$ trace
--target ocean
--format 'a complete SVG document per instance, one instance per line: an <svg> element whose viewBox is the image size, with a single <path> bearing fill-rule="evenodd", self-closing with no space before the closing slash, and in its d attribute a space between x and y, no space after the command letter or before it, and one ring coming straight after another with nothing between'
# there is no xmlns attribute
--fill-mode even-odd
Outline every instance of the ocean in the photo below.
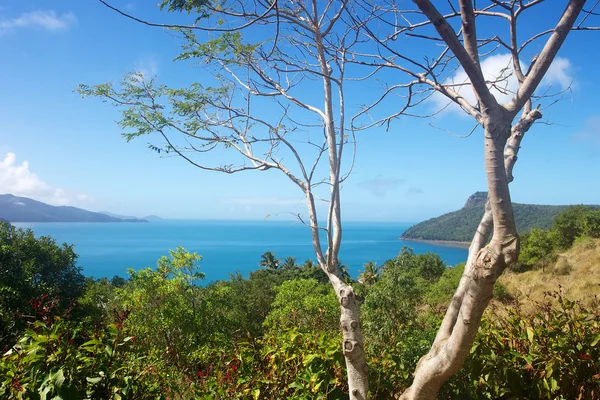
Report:
<svg viewBox="0 0 600 400"><path fill-rule="evenodd" d="M32 229L36 236L52 236L59 243L74 244L74 251L79 255L78 264L82 267L84 275L97 278L118 276L127 277L127 268L138 269L156 266L156 260L178 246L201 255L200 270L206 273L205 283L228 278L230 274L238 271L247 277L250 271L261 268L259 264L262 253L269 251L274 252L278 258L295 257L298 265L309 259L315 260L309 228L298 222L266 220L262 221L165 220L147 223L13 223L16 227ZM396 256L403 246L411 247L416 253L435 252L450 266L467 260L467 249L437 244L399 240L400 236L412 224L372 222L345 222L340 260L347 265L352 276L357 277L366 262L373 261L380 265L387 260Z"/></svg>

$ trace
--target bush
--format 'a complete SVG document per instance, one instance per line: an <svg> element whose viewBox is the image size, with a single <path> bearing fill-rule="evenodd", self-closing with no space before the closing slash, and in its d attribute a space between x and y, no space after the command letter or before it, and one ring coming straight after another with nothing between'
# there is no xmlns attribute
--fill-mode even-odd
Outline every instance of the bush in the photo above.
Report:
<svg viewBox="0 0 600 400"><path fill-rule="evenodd" d="M40 318L44 308L50 308L54 314L63 314L70 311L84 290L85 280L80 267L76 265L77 255L73 252L73 247L66 244L59 246L54 239L47 237L36 238L31 230L18 229L5 222L0 222L0 350L14 344L15 338L23 332L27 321L31 322Z"/></svg>
<svg viewBox="0 0 600 400"><path fill-rule="evenodd" d="M535 228L533 228L528 234L524 234L521 238L519 260L510 269L516 272L523 272L534 268L538 266L549 264L554 259L554 241L553 236L549 231Z"/></svg>
<svg viewBox="0 0 600 400"><path fill-rule="evenodd" d="M560 249L568 249L578 237L587 236L594 238L600 237L600 210L580 205L570 207L555 217L552 228L552 237L556 247Z"/></svg>
<svg viewBox="0 0 600 400"><path fill-rule="evenodd" d="M265 328L272 330L284 330L294 328L304 331L331 333L339 331L339 319L340 307L332 287L328 284L321 284L313 279L300 279L283 282L278 288L272 308L265 321Z"/></svg>
<svg viewBox="0 0 600 400"><path fill-rule="evenodd" d="M154 355L144 355L134 337L129 336L117 325L107 325L93 332L82 331L65 322L59 322L55 324L38 322L33 323L16 345L0 359L0 397L15 399L55 398L72 399L88 398L93 399L163 399L168 392L181 387L181 375L176 369L163 365L161 358Z"/></svg>
<svg viewBox="0 0 600 400"><path fill-rule="evenodd" d="M483 320L476 340L463 370L444 387L445 398L500 399L598 399L600 392L600 311L598 301L589 309L584 308L581 304L567 300L558 293L552 293L552 297L556 298L557 305L547 302L535 302L536 315L525 315L518 304L501 314L492 307Z"/></svg>

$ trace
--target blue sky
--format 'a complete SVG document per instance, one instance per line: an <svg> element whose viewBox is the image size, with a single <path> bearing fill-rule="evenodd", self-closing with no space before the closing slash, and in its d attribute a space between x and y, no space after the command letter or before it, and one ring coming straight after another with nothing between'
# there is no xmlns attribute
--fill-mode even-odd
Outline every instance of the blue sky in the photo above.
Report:
<svg viewBox="0 0 600 400"><path fill-rule="evenodd" d="M154 213L168 218L260 219L269 215L289 219L289 213L303 212L304 204L300 190L277 171L255 172L227 175L197 170L178 158L162 158L148 149L146 138L127 142L120 137L121 130L115 123L120 115L116 109L95 99L83 99L73 91L80 83L95 84L119 80L125 72L137 70L174 85L203 79L203 69L174 61L180 49L178 40L164 30L147 27L125 19L96 1L66 0L0 1L0 129L0 193L14 193L57 204L70 204L93 210L140 216ZM401 118L393 123L390 130L374 129L359 134L356 168L342 190L344 217L348 220L398 221L415 222L460 208L471 193L485 188L481 131L462 140L450 134L463 135L473 127L469 118L451 110L431 120ZM559 88L572 82L572 94L543 112L546 124L536 124L524 140L511 189L514 202L549 204L600 203L600 114L597 97L600 90L600 79L597 73L599 42L595 33L574 32L559 53L560 59L547 83ZM114 4L134 14L157 21L172 21L179 17L160 13L150 2L114 0ZM555 19L557 9L539 17ZM435 107L435 98L426 107Z"/></svg>

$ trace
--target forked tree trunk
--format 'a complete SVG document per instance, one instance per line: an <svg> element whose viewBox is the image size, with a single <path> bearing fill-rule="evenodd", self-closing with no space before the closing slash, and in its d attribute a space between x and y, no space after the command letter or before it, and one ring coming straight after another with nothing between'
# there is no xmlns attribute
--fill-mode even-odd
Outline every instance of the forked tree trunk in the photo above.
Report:
<svg viewBox="0 0 600 400"><path fill-rule="evenodd" d="M437 32L457 58L470 80L478 102L477 110L470 108L471 113L484 128L485 165L488 188L488 203L484 217L469 251L469 258L457 290L451 302L429 353L420 360L415 371L414 382L400 398L405 400L426 399L435 399L443 383L461 368L470 350L478 329L481 318L492 296L494 284L503 271L519 258L519 240L516 229L508 185L512 177L512 171L520 139L516 141L517 149L513 148L510 125L513 118L528 103L525 116L535 121L536 114L529 110L531 97L544 76L582 9L586 0L570 0L558 23L546 43L542 51L525 76L520 77L518 91L507 105L499 105L489 89L480 67L475 27L475 16L471 0L460 0L464 46L458 39L455 31L429 0L413 0L432 23ZM488 238L491 221L493 221L493 235L490 243L482 247ZM505 147L510 137L512 146L506 149L508 168L505 167Z"/></svg>
<svg viewBox="0 0 600 400"><path fill-rule="evenodd" d="M428 399L435 399L443 383L461 368L469 353L480 323L481 318L492 296L494 284L503 271L518 258L519 242L514 219L504 160L505 145L511 133L509 118L500 111L485 118L484 126L485 132L484 147L486 172L488 187L489 208L494 221L493 236L489 244L475 252L475 248L470 248L470 256L458 289L454 296L430 351L418 363L413 384L400 398L405 400ZM488 223L480 228L490 227ZM480 246L474 242L475 247Z"/></svg>

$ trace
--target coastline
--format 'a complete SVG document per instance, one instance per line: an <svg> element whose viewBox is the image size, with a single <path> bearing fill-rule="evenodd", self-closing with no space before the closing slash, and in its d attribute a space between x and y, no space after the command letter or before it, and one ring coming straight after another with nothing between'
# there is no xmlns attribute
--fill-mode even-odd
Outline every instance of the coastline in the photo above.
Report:
<svg viewBox="0 0 600 400"><path fill-rule="evenodd" d="M468 249L471 243L469 242L456 241L440 240L434 240L416 239L400 237L400 240L411 242L415 242L432 244L437 245L449 247L464 248Z"/></svg>

